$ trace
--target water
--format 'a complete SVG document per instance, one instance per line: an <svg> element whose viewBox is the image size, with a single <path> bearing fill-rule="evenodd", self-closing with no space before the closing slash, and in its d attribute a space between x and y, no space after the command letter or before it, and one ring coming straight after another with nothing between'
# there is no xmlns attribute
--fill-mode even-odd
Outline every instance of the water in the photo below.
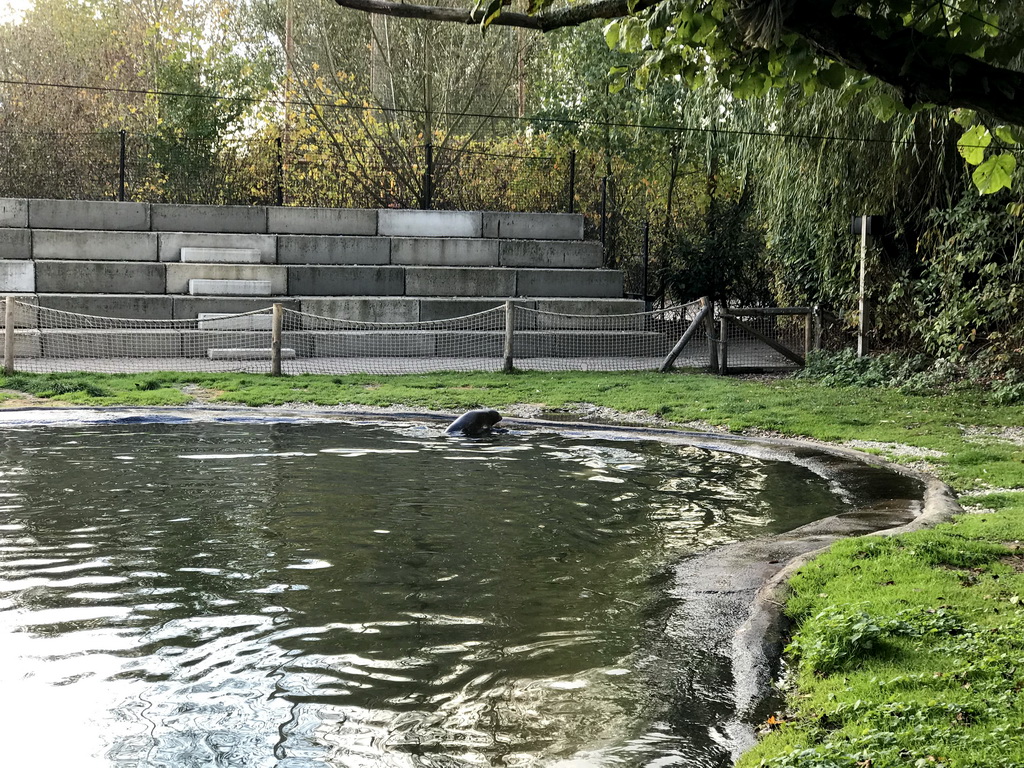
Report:
<svg viewBox="0 0 1024 768"><path fill-rule="evenodd" d="M791 528L845 508L824 480L797 466L686 446L528 433L483 440L443 439L436 425L193 423L11 428L0 433L0 645L3 649L1 715L7 763L92 766L364 766L725 765L730 749L716 729L694 727L684 714L691 706L674 687L689 654L663 637L673 599L667 587L673 562L710 546Z"/></svg>

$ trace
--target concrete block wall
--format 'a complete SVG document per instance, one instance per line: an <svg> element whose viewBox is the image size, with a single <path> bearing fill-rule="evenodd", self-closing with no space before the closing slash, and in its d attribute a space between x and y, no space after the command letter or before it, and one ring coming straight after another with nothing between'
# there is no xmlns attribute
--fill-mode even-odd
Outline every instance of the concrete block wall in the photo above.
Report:
<svg viewBox="0 0 1024 768"><path fill-rule="evenodd" d="M186 319L205 313L246 312L280 301L290 308L323 316L396 323L445 319L494 307L513 297L530 307L556 306L559 301L581 314L628 313L642 309L642 303L622 298L622 274L602 267L601 245L584 241L582 215L400 210L369 210L183 205L0 198L0 294L20 293L35 298L42 307L94 315L146 319ZM270 296L190 295L203 292L230 294L229 286L218 281L250 281L270 284ZM206 264L201 254L212 254Z"/></svg>

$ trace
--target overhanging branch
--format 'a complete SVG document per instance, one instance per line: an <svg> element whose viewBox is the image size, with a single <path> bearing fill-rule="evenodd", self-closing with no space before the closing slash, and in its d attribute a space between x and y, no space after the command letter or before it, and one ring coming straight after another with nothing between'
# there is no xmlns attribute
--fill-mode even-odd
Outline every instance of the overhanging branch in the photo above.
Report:
<svg viewBox="0 0 1024 768"><path fill-rule="evenodd" d="M547 10L534 15L504 10L492 21L492 25L519 27L544 32L567 27L573 27L595 19L613 19L628 15L630 11L626 0L594 0L590 2L578 3L554 10ZM481 24L484 12L448 7L442 7L411 4L389 0L334 0L339 6L370 13L399 17L465 24ZM634 8L634 12L645 10L658 4L659 0L641 0Z"/></svg>

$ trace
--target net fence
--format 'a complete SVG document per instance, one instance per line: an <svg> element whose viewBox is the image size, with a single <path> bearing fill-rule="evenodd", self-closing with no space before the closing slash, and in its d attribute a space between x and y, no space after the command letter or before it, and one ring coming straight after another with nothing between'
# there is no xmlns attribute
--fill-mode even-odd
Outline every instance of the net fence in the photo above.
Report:
<svg viewBox="0 0 1024 768"><path fill-rule="evenodd" d="M707 368L710 360L707 331L698 317L702 308L699 302L642 313L590 315L549 312L510 302L481 312L448 319L404 323L371 322L325 317L277 306L240 314L201 314L197 319L151 320L95 316L45 308L24 300L10 300L4 315L5 362L15 371L39 373L64 372L132 373L162 371L271 373L276 349L281 373L338 375L353 373L390 374L448 371L497 371L513 367L523 370L556 371L580 370L614 371L658 369L689 328L690 340L675 360L676 367Z"/></svg>
<svg viewBox="0 0 1024 768"><path fill-rule="evenodd" d="M802 308L768 312L757 312L751 309L742 314L727 314L721 317L717 326L718 332L721 372L732 372L772 370L794 370L801 367L807 352L813 344L811 320L811 310Z"/></svg>

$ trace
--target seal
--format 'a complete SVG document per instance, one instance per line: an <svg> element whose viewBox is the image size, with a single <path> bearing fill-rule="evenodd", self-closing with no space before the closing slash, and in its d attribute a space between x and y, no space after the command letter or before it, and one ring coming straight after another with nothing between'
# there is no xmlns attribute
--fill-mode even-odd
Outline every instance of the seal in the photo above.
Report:
<svg viewBox="0 0 1024 768"><path fill-rule="evenodd" d="M494 430L494 425L501 421L502 417L497 411L480 409L466 412L449 425L445 431L445 435L463 435L469 437L477 437L495 432L499 432L504 430Z"/></svg>

